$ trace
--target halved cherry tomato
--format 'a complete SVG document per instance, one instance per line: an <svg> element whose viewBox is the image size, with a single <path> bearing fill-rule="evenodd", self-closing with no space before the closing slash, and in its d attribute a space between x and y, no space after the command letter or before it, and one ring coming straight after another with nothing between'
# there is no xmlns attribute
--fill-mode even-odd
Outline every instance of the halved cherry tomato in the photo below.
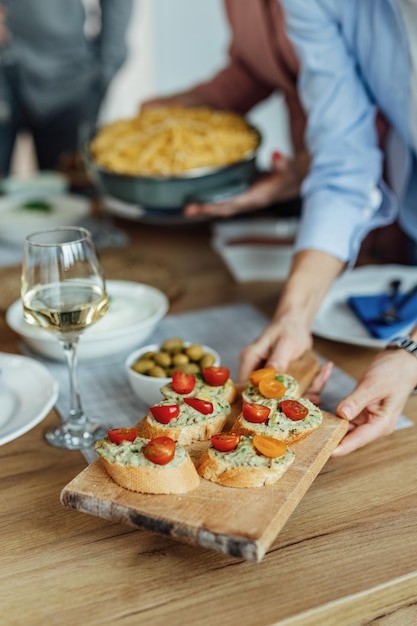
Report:
<svg viewBox="0 0 417 626"><path fill-rule="evenodd" d="M308 408L296 400L283 400L281 403L281 409L288 418L294 421L298 421L304 419L308 414Z"/></svg>
<svg viewBox="0 0 417 626"><path fill-rule="evenodd" d="M230 452L236 448L240 440L240 435L231 433L222 433L211 436L211 442L214 448L219 451L224 452Z"/></svg>
<svg viewBox="0 0 417 626"><path fill-rule="evenodd" d="M284 455L287 450L287 446L285 442L276 439L269 436L261 435L253 435L253 444L256 450L265 456L269 458L276 458L280 456Z"/></svg>
<svg viewBox="0 0 417 626"><path fill-rule="evenodd" d="M260 404L254 403L244 402L242 406L242 410L243 416L247 421L254 423L261 423L265 422L268 418L270 413L270 408L266 406Z"/></svg>
<svg viewBox="0 0 417 626"><path fill-rule="evenodd" d="M194 388L196 381L195 375L182 372L177 370L173 373L172 380L172 387L175 392L181 394L186 394L190 393Z"/></svg>
<svg viewBox="0 0 417 626"><path fill-rule="evenodd" d="M213 412L213 403L199 398L192 397L188 398L184 398L184 402L201 413L207 415Z"/></svg>
<svg viewBox="0 0 417 626"><path fill-rule="evenodd" d="M128 427L124 428L116 428L108 430L107 435L111 442L119 445L124 441L128 441L133 442L138 435L138 431L136 427Z"/></svg>
<svg viewBox="0 0 417 626"><path fill-rule="evenodd" d="M173 404L175 405L158 405L150 407L150 411L157 422L164 424L168 424L172 420L178 417L180 410L179 405Z"/></svg>
<svg viewBox="0 0 417 626"><path fill-rule="evenodd" d="M228 380L230 376L230 372L229 368L225 367L215 366L210 366L202 369L203 378L208 385L215 386L221 386L225 384Z"/></svg>
<svg viewBox="0 0 417 626"><path fill-rule="evenodd" d="M267 367L265 368L261 368L256 370L251 373L249 377L251 382L256 386L258 386L261 379L266 377L269 378L274 378L276 374L277 373L275 369L271 367Z"/></svg>
<svg viewBox="0 0 417 626"><path fill-rule="evenodd" d="M281 382L275 378L269 378L265 377L260 380L258 387L261 394L266 398L279 398L285 395L286 390L286 386Z"/></svg>
<svg viewBox="0 0 417 626"><path fill-rule="evenodd" d="M175 441L169 437L165 436L160 436L151 440L144 446L143 451L144 456L150 461L159 465L164 465L170 462L174 458L176 447Z"/></svg>

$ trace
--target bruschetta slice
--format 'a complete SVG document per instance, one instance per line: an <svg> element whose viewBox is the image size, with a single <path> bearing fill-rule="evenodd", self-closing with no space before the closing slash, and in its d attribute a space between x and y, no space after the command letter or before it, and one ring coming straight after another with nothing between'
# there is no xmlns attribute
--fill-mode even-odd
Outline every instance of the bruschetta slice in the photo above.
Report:
<svg viewBox="0 0 417 626"><path fill-rule="evenodd" d="M321 410L309 400L305 398L296 399L290 396L285 396L278 400L276 406L272 407L257 403L243 402L242 411L234 423L232 430L237 433L247 435L259 434L266 435L291 444L303 439L321 425L323 417Z"/></svg>
<svg viewBox="0 0 417 626"><path fill-rule="evenodd" d="M222 433L211 438L211 445L202 455L197 464L197 470L201 477L224 486L240 488L260 487L273 484L281 477L294 461L295 455L285 442L280 442L275 439L261 435L241 435L234 433Z"/></svg>
<svg viewBox="0 0 417 626"><path fill-rule="evenodd" d="M107 438L95 442L95 449L109 476L121 487L136 492L158 494L180 494L188 492L197 488L201 481L188 452L179 444L164 436L150 440L137 436L133 441L125 440L116 443Z"/></svg>

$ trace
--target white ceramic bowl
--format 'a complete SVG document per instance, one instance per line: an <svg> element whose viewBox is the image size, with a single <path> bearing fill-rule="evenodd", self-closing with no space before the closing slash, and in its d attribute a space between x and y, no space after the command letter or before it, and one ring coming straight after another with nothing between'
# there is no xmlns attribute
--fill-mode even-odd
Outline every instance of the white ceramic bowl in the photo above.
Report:
<svg viewBox="0 0 417 626"><path fill-rule="evenodd" d="M29 175L11 175L3 180L1 186L2 191L7 194L23 194L27 193L48 194L58 194L66 192L69 186L68 178L63 174L53 171L40 171Z"/></svg>
<svg viewBox="0 0 417 626"><path fill-rule="evenodd" d="M7 196L0 199L0 239L11 244L23 246L26 236L37 231L51 228L77 225L91 213L91 202L86 198L77 194L47 195L29 193L23 197L19 194ZM50 210L46 211L25 208L25 203L39 201L49 204Z"/></svg>
<svg viewBox="0 0 417 626"><path fill-rule="evenodd" d="M160 351L160 344L151 344L140 348L131 353L127 358L125 362L125 368L128 379L132 389L136 396L146 404L150 406L154 405L163 399L160 389L165 385L171 382L172 378L153 377L141 374L132 369L132 365L139 359L141 355L149 351ZM220 355L212 348L206 345L201 344L205 353L212 354L215 358L215 366L220 365ZM184 342L186 346L191 344L191 342Z"/></svg>
<svg viewBox="0 0 417 626"><path fill-rule="evenodd" d="M127 353L134 348L140 346L150 335L167 312L169 307L168 297L160 290L142 283L127 281L108 280L106 283L110 301L109 309L102 319L85 331L80 338L78 354L80 362L104 360L112 360ZM21 300L19 299L10 306L6 314L6 320L8 324L15 332L19 334L30 349L43 356L54 360L63 361L64 357L62 348L54 334L31 325L24 320Z"/></svg>

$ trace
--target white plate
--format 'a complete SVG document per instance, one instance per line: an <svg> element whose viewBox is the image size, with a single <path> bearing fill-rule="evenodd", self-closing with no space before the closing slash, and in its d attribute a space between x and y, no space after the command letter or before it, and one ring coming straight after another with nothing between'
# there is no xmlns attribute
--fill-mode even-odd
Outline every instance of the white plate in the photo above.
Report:
<svg viewBox="0 0 417 626"><path fill-rule="evenodd" d="M365 266L354 269L345 273L335 282L324 300L313 325L313 333L318 336L337 341L362 346L380 348L386 346L387 340L378 339L371 336L353 312L347 301L348 297L355 295L370 295L388 292L389 284L393 279L401 279L401 291L410 289L417 281L417 268L403 265L383 265L379 266Z"/></svg>
<svg viewBox="0 0 417 626"><path fill-rule="evenodd" d="M120 354L131 351L142 344L155 328L157 324L167 313L169 306L168 297L158 289L148 285L131 281L107 280L106 285L110 300L109 310L104 317L81 335L78 352L80 361L91 361L103 358L114 357ZM53 334L31 325L24 320L21 300L19 299L10 306L6 314L6 321L13 330L20 335L28 346L39 354L55 360L63 361L64 357L62 349L57 339Z"/></svg>
<svg viewBox="0 0 417 626"><path fill-rule="evenodd" d="M12 441L30 430L43 420L56 403L58 396L58 385L43 365L32 359L24 356L0 353L0 367L1 371L0 392L0 445Z"/></svg>
<svg viewBox="0 0 417 626"><path fill-rule="evenodd" d="M56 227L77 225L90 214L91 203L87 198L74 194L61 194L55 195L29 192L24 195L13 195L5 196L0 199L0 239L8 243L22 246L27 235L36 231ZM27 202L38 200L48 203L51 207L51 211L43 211L26 209L22 206Z"/></svg>

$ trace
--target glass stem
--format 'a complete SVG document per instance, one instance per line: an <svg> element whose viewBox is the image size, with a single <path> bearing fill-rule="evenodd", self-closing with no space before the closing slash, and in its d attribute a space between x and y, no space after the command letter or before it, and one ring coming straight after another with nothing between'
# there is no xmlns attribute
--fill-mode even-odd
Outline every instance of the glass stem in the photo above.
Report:
<svg viewBox="0 0 417 626"><path fill-rule="evenodd" d="M82 408L79 388L78 371L78 354L77 352L79 336L78 334L72 334L59 339L63 348L69 372L69 382L70 406L67 423L78 428L86 423L86 417Z"/></svg>

